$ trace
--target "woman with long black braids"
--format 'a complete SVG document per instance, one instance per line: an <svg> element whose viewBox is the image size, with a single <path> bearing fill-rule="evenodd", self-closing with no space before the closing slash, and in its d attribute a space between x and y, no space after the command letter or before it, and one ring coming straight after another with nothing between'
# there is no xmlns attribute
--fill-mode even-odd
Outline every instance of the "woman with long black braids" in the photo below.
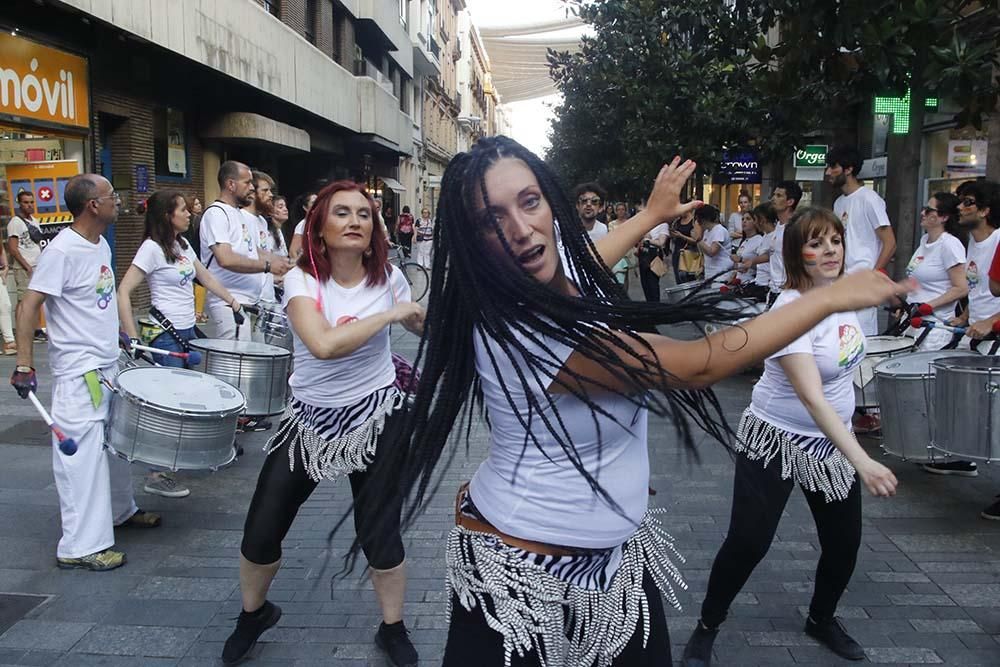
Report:
<svg viewBox="0 0 1000 667"><path fill-rule="evenodd" d="M240 554L240 586L243 605L235 630L226 641L222 657L227 666L242 661L262 633L279 621L281 610L266 598L281 561L281 544L300 508L321 480L348 477L354 501L353 512L358 544L366 557L383 618L374 640L396 667L415 667L418 658L402 619L406 580L403 545L399 529L401 504L394 469L384 463L399 441L404 396L395 386L396 372L391 356L388 326L397 322L417 334L422 333L423 307L411 302L409 285L398 269L388 263L388 240L383 226L377 223L375 203L362 186L350 181L334 181L320 192L303 225L303 252L295 268L284 277L284 304L294 335L295 370L289 380L291 397L277 434L271 440L246 519Z"/></svg>
<svg viewBox="0 0 1000 667"><path fill-rule="evenodd" d="M646 209L595 243L585 234L551 170L532 153L506 137L481 139L470 152L456 155L444 174L436 228L429 310L420 352L423 374L409 423L414 432L408 454L399 455L404 495L414 490L408 518L422 505L449 434L467 402L466 423L476 405L486 408L491 431L489 456L456 500L456 524L446 545L451 624L444 659L446 667L517 665L652 667L672 664L661 592L676 606L672 584L683 585L671 558L672 541L648 512L647 411L671 415L689 445L685 416L692 416L720 439L726 438L719 405L711 393L692 391L726 377L780 349L832 313L884 301L903 290L880 273L859 272L775 312L696 341L678 341L652 333L656 325L727 316L708 297L670 305L630 302L609 269L652 228L698 205L680 203L678 193L696 166L676 158L658 174Z"/></svg>

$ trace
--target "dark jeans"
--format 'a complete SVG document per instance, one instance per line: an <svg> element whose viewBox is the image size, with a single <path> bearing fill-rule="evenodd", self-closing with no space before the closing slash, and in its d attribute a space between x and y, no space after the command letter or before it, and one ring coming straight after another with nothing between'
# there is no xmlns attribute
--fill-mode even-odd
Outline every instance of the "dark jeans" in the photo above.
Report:
<svg viewBox="0 0 1000 667"><path fill-rule="evenodd" d="M451 617L442 667L504 667L502 634L489 627L479 606L468 612L453 595ZM613 662L614 667L670 667L672 663L669 635L660 593L647 573L643 580L643 588L649 601L650 631L646 648L642 647L643 627L639 625L623 651ZM532 652L522 659L515 651L511 659L511 667L531 667L539 665L537 654Z"/></svg>
<svg viewBox="0 0 1000 667"><path fill-rule="evenodd" d="M186 352L170 333L165 331L159 335L151 342L150 346L165 350L177 352ZM151 355L156 363L162 366L184 368L186 367L186 362L182 359L175 357L163 355ZM190 341L197 337L195 327L185 329L177 329L178 335L185 341Z"/></svg>
<svg viewBox="0 0 1000 667"><path fill-rule="evenodd" d="M758 564L768 552L786 503L794 486L794 481L781 479L781 461L775 458L766 469L760 461L750 461L743 455L737 455L730 526L726 538L713 564L701 613L701 621L709 628L717 627L725 620L729 607ZM854 571L861 539L861 481L856 479L847 498L842 501L826 502L823 493L803 490L816 523L821 550L809 612L814 621L821 622L833 618L838 602Z"/></svg>
<svg viewBox="0 0 1000 667"><path fill-rule="evenodd" d="M247 560L261 565L273 563L281 558L281 545L301 505L306 501L318 484L308 477L300 456L296 454L295 471L290 471L287 439L281 447L267 456L261 470L245 523L241 552ZM400 517L402 497L398 492L398 481L390 465L380 465L380 457L376 453L376 458L365 471L350 473L349 479L354 501L354 525L363 551L371 567L380 570L392 569L402 563L405 555L400 533ZM379 448L400 446L399 438L404 417L400 410L387 418L378 444Z"/></svg>
<svg viewBox="0 0 1000 667"><path fill-rule="evenodd" d="M640 261L639 266L640 281L646 302L660 302L660 277L650 270L648 261L644 263Z"/></svg>
<svg viewBox="0 0 1000 667"><path fill-rule="evenodd" d="M410 255L412 247L412 241L414 233L412 231L407 233L401 232L397 232L397 237L399 245L403 247L406 257Z"/></svg>

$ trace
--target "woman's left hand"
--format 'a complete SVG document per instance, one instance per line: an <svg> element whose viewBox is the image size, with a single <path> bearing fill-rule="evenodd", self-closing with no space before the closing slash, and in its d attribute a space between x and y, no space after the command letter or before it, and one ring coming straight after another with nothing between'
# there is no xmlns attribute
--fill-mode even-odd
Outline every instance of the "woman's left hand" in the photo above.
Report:
<svg viewBox="0 0 1000 667"><path fill-rule="evenodd" d="M691 210L701 206L702 202L697 199L684 204L680 203L680 195L685 185L696 169L696 165L692 160L687 160L682 163L678 155L668 164L663 166L657 176L650 194L646 210L658 221L661 222L682 216Z"/></svg>

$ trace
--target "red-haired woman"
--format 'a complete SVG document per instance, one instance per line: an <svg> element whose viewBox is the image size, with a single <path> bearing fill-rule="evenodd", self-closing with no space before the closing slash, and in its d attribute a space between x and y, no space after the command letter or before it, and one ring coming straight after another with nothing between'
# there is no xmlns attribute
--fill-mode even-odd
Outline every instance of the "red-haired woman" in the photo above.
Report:
<svg viewBox="0 0 1000 667"><path fill-rule="evenodd" d="M397 269L388 263L388 245L383 226L376 223L375 203L362 187L350 181L335 181L321 191L305 222L302 257L285 278L284 306L293 330L295 370L289 381L292 394L279 430L268 444L268 456L261 471L246 520L240 560L240 580L243 610L222 654L225 665L242 661L260 635L279 620L282 611L265 597L280 564L281 544L298 510L321 480L348 476L354 499L354 521L359 543L367 559L384 620L374 639L396 665L416 665L417 656L401 618L405 587L404 551L399 529L401 501L391 469L380 465L384 448L395 446L401 428L403 395L394 387L395 371L390 352L389 325L397 323L418 334L422 332L424 310L410 300L409 284Z"/></svg>

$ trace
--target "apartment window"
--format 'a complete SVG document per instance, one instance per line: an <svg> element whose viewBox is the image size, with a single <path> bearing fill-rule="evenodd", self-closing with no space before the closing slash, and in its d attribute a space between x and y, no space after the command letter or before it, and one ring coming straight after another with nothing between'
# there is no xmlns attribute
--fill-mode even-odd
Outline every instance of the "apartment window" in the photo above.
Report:
<svg viewBox="0 0 1000 667"><path fill-rule="evenodd" d="M183 111L175 109L161 107L153 110L153 131L154 165L155 173L158 179L185 179L189 178L185 117Z"/></svg>
<svg viewBox="0 0 1000 667"><path fill-rule="evenodd" d="M306 14L305 19L305 38L312 44L316 45L317 25L318 13L319 9L317 0L306 0L305 7Z"/></svg>
<svg viewBox="0 0 1000 667"><path fill-rule="evenodd" d="M281 0L263 0L263 5L267 12L276 17L280 19Z"/></svg>

